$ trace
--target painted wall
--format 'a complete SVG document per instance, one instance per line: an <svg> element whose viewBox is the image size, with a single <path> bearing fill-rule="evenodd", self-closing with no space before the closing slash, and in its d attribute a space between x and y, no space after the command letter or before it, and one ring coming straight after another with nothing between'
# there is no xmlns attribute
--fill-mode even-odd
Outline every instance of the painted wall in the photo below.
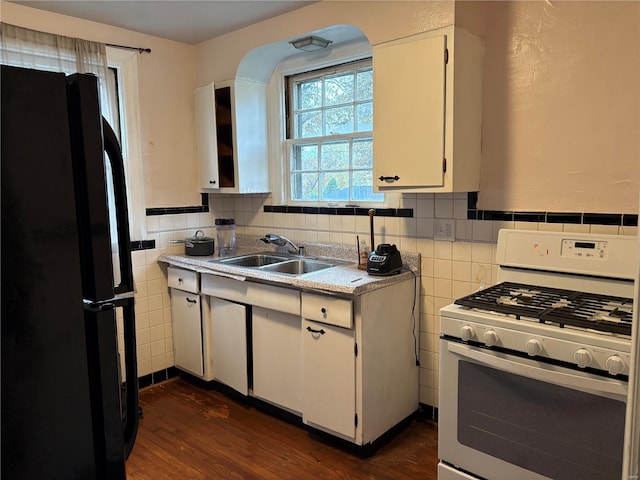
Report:
<svg viewBox="0 0 640 480"><path fill-rule="evenodd" d="M0 2L0 14L3 22L47 32L101 42L152 48L152 54L141 54L138 59L140 116L145 183L146 207L198 205L200 201L198 171L195 159L195 137L192 93L195 75L195 48L189 45L106 25L65 16L6 2Z"/></svg>
<svg viewBox="0 0 640 480"><path fill-rule="evenodd" d="M486 16L483 123L483 159L478 207L491 210L607 212L637 213L640 148L640 2L602 2L536 1L532 2L488 2Z"/></svg>
<svg viewBox="0 0 640 480"><path fill-rule="evenodd" d="M245 55L253 49L264 45L291 39L334 25L353 25L361 30L372 45L440 27L453 24L454 18L454 1L397 1L322 1L280 16L261 22L202 43L197 46L197 83L202 84L214 81L223 81L235 78L238 66Z"/></svg>

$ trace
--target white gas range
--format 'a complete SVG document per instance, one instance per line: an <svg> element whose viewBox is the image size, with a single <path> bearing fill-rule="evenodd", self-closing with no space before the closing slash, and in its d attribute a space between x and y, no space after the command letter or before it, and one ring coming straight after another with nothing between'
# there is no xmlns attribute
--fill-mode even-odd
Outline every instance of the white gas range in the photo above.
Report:
<svg viewBox="0 0 640 480"><path fill-rule="evenodd" d="M633 237L529 231L503 230L499 234L496 261L499 265L498 284L467 296L441 309L439 429L439 479L606 479L621 478L626 403L628 387L634 283L637 264L637 239Z"/></svg>

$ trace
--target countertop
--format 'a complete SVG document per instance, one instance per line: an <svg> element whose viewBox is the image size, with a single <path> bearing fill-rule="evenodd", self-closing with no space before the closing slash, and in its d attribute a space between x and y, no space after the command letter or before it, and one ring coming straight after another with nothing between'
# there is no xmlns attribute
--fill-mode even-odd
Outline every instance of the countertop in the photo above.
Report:
<svg viewBox="0 0 640 480"><path fill-rule="evenodd" d="M215 261L221 259L217 255L209 256L192 256L173 254L162 254L158 260L171 266L182 268L198 272L202 274L210 274L228 277L243 281L255 281L297 288L302 290L321 291L331 294L354 296L360 295L399 282L414 278L420 273L412 271L407 263L400 273L389 276L371 276L364 270L358 270L356 262L346 265L341 265L299 276L291 276L273 273L252 268L240 267L223 264ZM242 248L236 250L233 256L263 252L270 249ZM417 263L419 266L419 255L413 253L418 257ZM415 259L411 258L412 263L415 264Z"/></svg>

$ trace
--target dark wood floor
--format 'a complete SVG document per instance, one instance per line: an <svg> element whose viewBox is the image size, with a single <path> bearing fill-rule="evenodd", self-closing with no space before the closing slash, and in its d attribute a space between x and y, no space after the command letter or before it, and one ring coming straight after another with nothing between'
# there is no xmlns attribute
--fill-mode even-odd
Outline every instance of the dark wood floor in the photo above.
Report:
<svg viewBox="0 0 640 480"><path fill-rule="evenodd" d="M176 378L140 391L140 403L144 413L135 446L127 462L127 480L202 479L348 479L403 480L410 479L435 480L437 460L437 429L435 423L419 419L415 420L370 457L355 455L301 426L284 421L262 412L244 402L237 402L210 388L182 378Z"/></svg>

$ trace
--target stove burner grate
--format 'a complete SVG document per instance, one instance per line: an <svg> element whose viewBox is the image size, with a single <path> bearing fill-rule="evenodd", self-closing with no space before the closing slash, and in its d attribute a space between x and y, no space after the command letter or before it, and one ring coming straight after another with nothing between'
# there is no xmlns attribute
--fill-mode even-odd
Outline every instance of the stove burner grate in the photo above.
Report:
<svg viewBox="0 0 640 480"><path fill-rule="evenodd" d="M566 325L610 333L630 335L631 331L633 303L631 299L604 295L508 282L504 282L461 298L455 301L456 304L487 311L500 313L514 316L518 319L525 317L536 319L542 323L552 323L562 327Z"/></svg>

